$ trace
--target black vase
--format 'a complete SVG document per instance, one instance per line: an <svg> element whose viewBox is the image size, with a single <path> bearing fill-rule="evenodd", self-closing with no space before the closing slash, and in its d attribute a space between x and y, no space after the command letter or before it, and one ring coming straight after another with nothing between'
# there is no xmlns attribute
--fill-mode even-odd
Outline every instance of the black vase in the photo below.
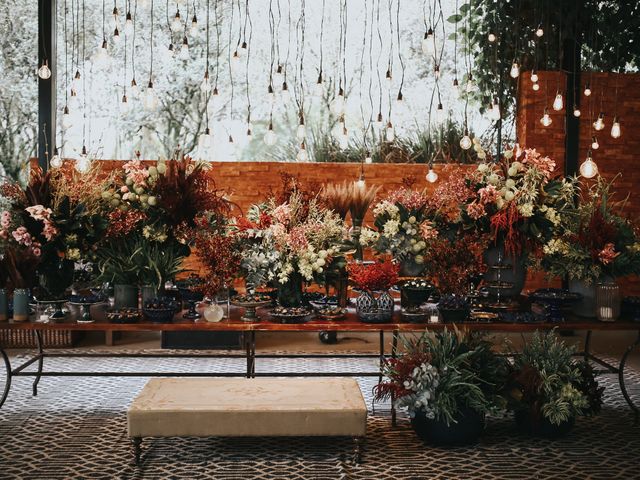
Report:
<svg viewBox="0 0 640 480"><path fill-rule="evenodd" d="M467 320L469 316L470 312L470 308L452 309L446 309L438 308L444 322L447 323L461 323Z"/></svg>
<svg viewBox="0 0 640 480"><path fill-rule="evenodd" d="M411 421L413 427L419 438L432 445L439 446L458 446L469 445L475 443L483 432L485 427L485 415L467 407L462 407L454 417L455 422L453 422L448 425L444 420L428 419L422 411L417 412Z"/></svg>
<svg viewBox="0 0 640 480"><path fill-rule="evenodd" d="M553 424L540 414L539 418L534 418L529 410L520 410L514 412L514 417L518 430L522 433L528 435L541 437L549 439L558 439L568 434L572 429L575 423L575 417L572 417L568 420L558 425Z"/></svg>

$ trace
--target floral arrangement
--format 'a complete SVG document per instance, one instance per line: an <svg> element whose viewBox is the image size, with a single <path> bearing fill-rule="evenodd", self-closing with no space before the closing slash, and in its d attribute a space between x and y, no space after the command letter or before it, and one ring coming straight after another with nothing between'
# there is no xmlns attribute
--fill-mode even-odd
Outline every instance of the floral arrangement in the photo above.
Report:
<svg viewBox="0 0 640 480"><path fill-rule="evenodd" d="M322 279L328 269L345 266L344 254L349 247L345 240L347 233L344 223L336 212L322 207L315 198L306 201L301 194L293 192L285 203L277 203L274 198L260 205L253 205L245 215L232 221L230 231L238 243L242 258L241 267L248 285L254 288L272 283L287 284L292 276L298 276L307 281Z"/></svg>
<svg viewBox="0 0 640 480"><path fill-rule="evenodd" d="M491 343L480 336L457 330L445 330L438 333L426 332L417 340L405 340L405 353L398 358L386 360L384 364L385 381L377 385L374 393L378 399L393 398L397 407L407 409L412 418L420 411L429 419L436 419L449 425L456 422L456 417L462 408L470 408L482 414L495 410L502 404L498 394L505 383L507 371L506 360L491 352Z"/></svg>
<svg viewBox="0 0 640 480"><path fill-rule="evenodd" d="M348 271L350 280L356 289L369 292L382 291L387 291L398 282L399 274L399 265L390 259L385 259L372 263L363 263L353 262L349 264Z"/></svg>
<svg viewBox="0 0 640 480"><path fill-rule="evenodd" d="M534 250L548 241L554 226L559 223L563 210L572 206L576 188L571 180L554 178L555 162L548 157L543 156L534 149L523 149L518 146L511 150L507 150L502 161L494 164L480 163L476 171L466 176L463 183L457 178L452 178L433 200L432 206L439 220L458 224L467 231L491 234L495 242L503 242L506 253L513 256Z"/></svg>
<svg viewBox="0 0 640 480"><path fill-rule="evenodd" d="M555 426L571 420L576 416L594 414L600 410L604 388L599 386L595 380L593 371L587 363L574 359L574 349L559 341L556 332L552 331L544 334L535 333L530 341L525 344L520 355L515 355L508 391L508 398L514 410L528 412L535 427L544 419Z"/></svg>
<svg viewBox="0 0 640 480"><path fill-rule="evenodd" d="M363 245L373 246L380 253L388 253L401 262L412 261L419 265L424 264L424 253L429 242L438 236L438 232L433 223L427 216L426 211L428 203L428 198L424 192L416 191L406 186L392 192L383 200L374 206L373 210L375 230L364 228L359 239Z"/></svg>
<svg viewBox="0 0 640 480"><path fill-rule="evenodd" d="M589 190L580 204L571 215L563 216L562 220L553 230L553 236L543 247L544 255L540 262L542 269L555 276L566 276L571 279L580 280L590 284L605 276L613 278L640 273L640 239L638 235L637 226L616 212L621 205L612 201L612 184L600 178Z"/></svg>
<svg viewBox="0 0 640 480"><path fill-rule="evenodd" d="M74 280L74 266L77 262L94 260L96 252L96 246L107 225L99 210L98 201L103 182L95 172L83 179L77 190L73 191L68 185L79 179L68 178L61 172L43 174L39 168L32 172L29 184L25 190L14 184L4 184L1 191L9 203L8 209L3 211L1 220L7 241L11 234L11 241L4 244L10 268L8 273L13 282L29 284L35 286L33 279L25 283L25 276L14 267L21 265L34 265L34 257L38 257L37 272L40 278L37 296L43 299L60 298Z"/></svg>

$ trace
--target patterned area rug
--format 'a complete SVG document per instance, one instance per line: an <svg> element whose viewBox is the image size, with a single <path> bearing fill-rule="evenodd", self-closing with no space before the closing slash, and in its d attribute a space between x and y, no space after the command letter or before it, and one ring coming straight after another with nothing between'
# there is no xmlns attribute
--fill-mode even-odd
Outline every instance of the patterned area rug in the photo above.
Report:
<svg viewBox="0 0 640 480"><path fill-rule="evenodd" d="M38 397L31 397L31 377L16 377L7 402L0 412L0 479L200 479L241 480L255 479L320 480L352 479L374 480L435 479L581 479L640 479L640 427L633 427L633 418L621 395L615 376L605 375L600 380L606 387L606 404L600 417L580 419L568 437L554 442L527 438L514 433L511 418L489 418L486 433L478 444L469 448L442 449L427 447L413 433L406 417L400 414L397 427L391 427L389 404L371 406L371 392L376 378L358 379L370 409L367 440L361 466L351 463L352 443L348 440L296 438L233 439L225 438L145 439L142 466L132 467L129 443L126 433L126 408L146 382L146 378L42 378ZM46 359L47 367L61 370L90 369L129 371L187 371L211 369L242 372L245 365L243 360L197 359ZM330 359L294 360L258 359L257 371L313 371L376 370L376 361L363 359ZM627 382L634 384L634 396L638 401L639 372L629 372ZM0 372L0 389L5 385Z"/></svg>

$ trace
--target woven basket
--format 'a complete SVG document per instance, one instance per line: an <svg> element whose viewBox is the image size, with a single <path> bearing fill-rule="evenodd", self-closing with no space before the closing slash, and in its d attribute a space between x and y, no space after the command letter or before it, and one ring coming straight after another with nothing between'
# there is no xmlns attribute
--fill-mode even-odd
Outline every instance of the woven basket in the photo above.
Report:
<svg viewBox="0 0 640 480"><path fill-rule="evenodd" d="M4 348L36 348L36 341L34 332L29 330L23 330L3 329L0 325L0 345ZM78 337L79 332L65 330L55 331L42 331L42 337L43 347L50 348L64 348L73 347Z"/></svg>

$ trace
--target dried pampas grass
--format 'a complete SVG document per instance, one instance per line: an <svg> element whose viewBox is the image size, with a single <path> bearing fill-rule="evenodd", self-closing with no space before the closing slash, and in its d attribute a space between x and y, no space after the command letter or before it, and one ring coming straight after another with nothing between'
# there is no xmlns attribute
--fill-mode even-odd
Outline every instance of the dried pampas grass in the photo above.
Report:
<svg viewBox="0 0 640 480"><path fill-rule="evenodd" d="M363 219L368 209L373 202L380 188L379 186L366 187L359 187L353 182L344 181L342 184L330 184L325 186L321 193L321 197L327 207L333 210L344 220L349 212L351 214L352 219Z"/></svg>

